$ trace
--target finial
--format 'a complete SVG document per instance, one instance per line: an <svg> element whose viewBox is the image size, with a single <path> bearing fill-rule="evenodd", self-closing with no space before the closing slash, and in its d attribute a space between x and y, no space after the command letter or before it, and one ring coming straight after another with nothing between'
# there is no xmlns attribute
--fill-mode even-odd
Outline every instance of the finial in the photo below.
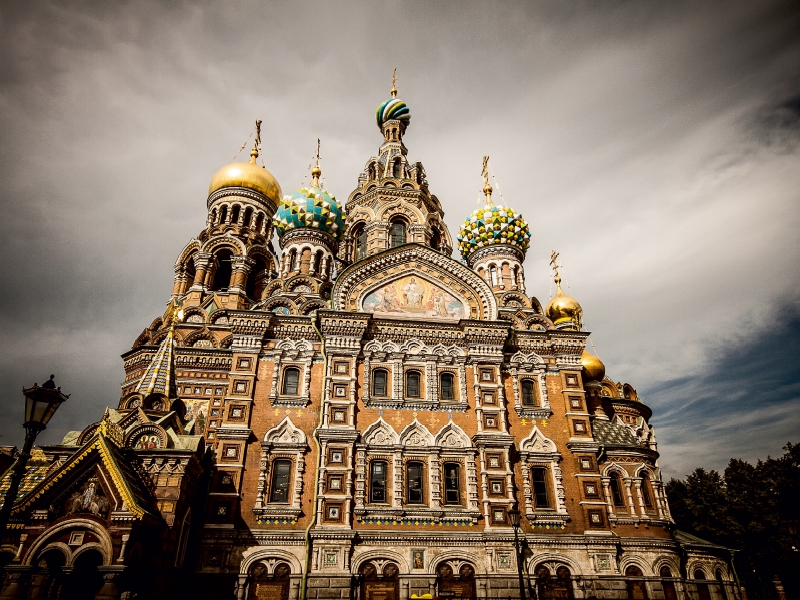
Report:
<svg viewBox="0 0 800 600"><path fill-rule="evenodd" d="M322 172L319 166L320 152L320 141L319 137L317 141L316 160L315 167L311 170L312 180L312 185L319 188L319 179Z"/></svg>
<svg viewBox="0 0 800 600"><path fill-rule="evenodd" d="M258 119L260 120L256 120L256 136L254 142L254 146L250 153L251 158L250 163L252 164L256 164L256 159L259 155L259 150L261 146L261 139L260 135L261 127L262 120Z"/></svg>
<svg viewBox="0 0 800 600"><path fill-rule="evenodd" d="M552 250L551 255L551 259L550 264L554 272L554 281L557 287L557 295L561 295L563 293L560 286L561 280L559 273L557 261L559 254L556 250Z"/></svg>
<svg viewBox="0 0 800 600"><path fill-rule="evenodd" d="M396 74L397 70L395 67L393 74L392 83L392 87L390 91L392 98L396 98L398 90L396 88Z"/></svg>
<svg viewBox="0 0 800 600"><path fill-rule="evenodd" d="M483 161L482 176L484 180L484 184L483 191L485 195L486 199L486 206L493 206L494 204L491 196L493 189L489 183L489 179L488 166L489 156L487 155L483 157Z"/></svg>

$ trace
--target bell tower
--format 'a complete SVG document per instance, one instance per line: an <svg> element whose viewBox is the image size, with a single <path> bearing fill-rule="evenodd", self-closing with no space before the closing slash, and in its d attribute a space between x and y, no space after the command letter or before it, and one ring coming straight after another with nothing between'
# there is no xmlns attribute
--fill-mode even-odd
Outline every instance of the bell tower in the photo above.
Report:
<svg viewBox="0 0 800 600"><path fill-rule="evenodd" d="M417 243L429 246L447 255L452 252L452 243L449 232L443 220L444 212L436 196L430 193L424 167L421 162L412 163L408 158L403 138L410 122L410 109L397 95L395 70L389 99L381 103L376 112L376 120L384 139L377 155L370 158L358 180L358 186L349 196L346 207L348 226L338 257L346 263L351 264L381 251L409 243Z"/></svg>

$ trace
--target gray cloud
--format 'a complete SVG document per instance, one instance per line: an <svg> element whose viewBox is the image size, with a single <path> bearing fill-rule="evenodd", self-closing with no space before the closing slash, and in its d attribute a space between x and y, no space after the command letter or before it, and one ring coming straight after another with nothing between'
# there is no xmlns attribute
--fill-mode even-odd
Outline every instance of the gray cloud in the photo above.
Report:
<svg viewBox="0 0 800 600"><path fill-rule="evenodd" d="M800 94L800 11L793 2L575 3L253 3L4 3L0 9L0 203L2 207L0 323L0 396L5 418L0 421L0 444L20 441L21 387L52 373L72 397L42 439L51 441L98 418L106 405L116 405L122 373L120 355L163 308L171 288L172 264L183 245L204 226L206 185L246 139L256 118L264 119L265 161L287 192L302 183L317 137L321 137L326 186L342 200L353 189L358 174L380 143L373 110L387 94L392 67L398 67L400 96L409 103L413 118L406 140L412 160L423 161L453 234L480 194L480 156L488 153L503 198L528 218L534 235L526 264L528 291L545 302L550 291L549 250L559 248L571 291L583 304L592 339L613 378L632 382L655 408L665 467L685 471L695 463L721 467L735 440L754 452L778 454L785 436L764 441L763 429L723 426L708 406L728 407L729 394L714 394L720 357L748 361L736 352L782 324L782 308L798 301L799 244L798 98ZM750 393L759 415L778 415L792 400ZM754 392L764 382L744 376L737 385ZM707 424L715 452L695 428ZM765 357L780 350L764 346Z"/></svg>

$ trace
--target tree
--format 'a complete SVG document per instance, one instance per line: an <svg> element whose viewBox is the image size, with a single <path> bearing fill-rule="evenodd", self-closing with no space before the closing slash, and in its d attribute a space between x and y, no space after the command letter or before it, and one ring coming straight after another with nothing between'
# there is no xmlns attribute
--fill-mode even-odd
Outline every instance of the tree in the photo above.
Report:
<svg viewBox="0 0 800 600"><path fill-rule="evenodd" d="M783 582L789 597L800 597L800 541L797 534L797 526L800 513L800 444L788 443L782 457L759 462L755 465L733 458L723 474L698 468L684 480L672 479L666 486L669 502L677 527L704 539L739 551L736 555L736 566L743 584L747 587L751 600L773 598L775 592L772 580L776 574Z"/></svg>

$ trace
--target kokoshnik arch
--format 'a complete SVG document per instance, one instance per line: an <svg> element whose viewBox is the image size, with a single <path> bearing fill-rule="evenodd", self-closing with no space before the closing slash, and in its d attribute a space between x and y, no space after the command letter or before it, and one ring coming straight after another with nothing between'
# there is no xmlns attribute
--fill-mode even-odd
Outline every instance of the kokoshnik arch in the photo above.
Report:
<svg viewBox="0 0 800 600"><path fill-rule="evenodd" d="M515 209L494 202L484 159L484 205L464 219L454 243L421 162L410 162L404 140L411 114L394 89L375 115L383 140L377 155L369 158L344 206L321 186L318 160L309 184L284 197L278 181L259 164L260 134L247 162L235 162L217 171L210 184L206 227L184 247L175 264L174 288L165 314L152 322L123 356L125 376L119 401L95 422L36 452L13 508L12 531L3 544L4 598L119 597L125 590L148 597L234 598L406 600L415 593L475 599L516 596L518 567L539 598L702 598L735 596L726 550L674 530L664 490L650 411L631 386L606 378L603 362L587 352L580 304L563 292L554 253L556 296L544 307L526 291L523 264L532 228ZM521 511L522 564L518 565L509 513ZM464 260L452 259L454 244Z"/></svg>

